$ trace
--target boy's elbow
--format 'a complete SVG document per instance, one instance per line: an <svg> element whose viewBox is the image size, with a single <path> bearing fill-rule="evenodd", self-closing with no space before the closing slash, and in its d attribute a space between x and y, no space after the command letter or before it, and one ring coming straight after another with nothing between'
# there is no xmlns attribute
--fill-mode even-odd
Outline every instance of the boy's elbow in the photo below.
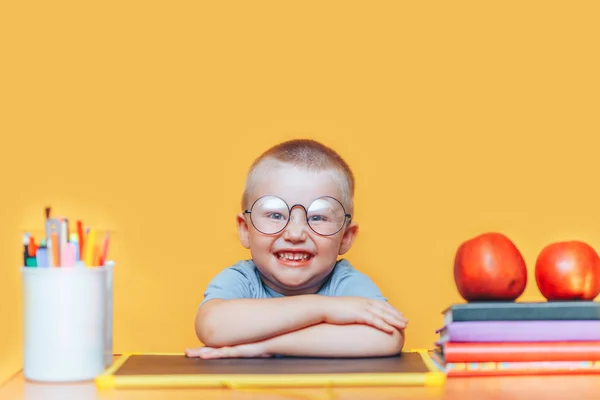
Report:
<svg viewBox="0 0 600 400"><path fill-rule="evenodd" d="M202 344L208 347L221 347L225 345L224 343L220 343L218 338L223 336L219 335L217 327L218 323L212 316L214 314L211 310L213 305L207 307L207 303L199 307L195 320L195 331L197 337Z"/></svg>
<svg viewBox="0 0 600 400"><path fill-rule="evenodd" d="M393 354L391 355L396 355L402 352L403 348L404 348L405 338L405 330L395 330L392 336L394 340L393 345Z"/></svg>
<svg viewBox="0 0 600 400"><path fill-rule="evenodd" d="M388 335L388 340L380 342L384 345L382 346L381 350L382 356L393 356L397 355L401 353L404 347L405 337L404 330L400 331L395 329L391 335Z"/></svg>

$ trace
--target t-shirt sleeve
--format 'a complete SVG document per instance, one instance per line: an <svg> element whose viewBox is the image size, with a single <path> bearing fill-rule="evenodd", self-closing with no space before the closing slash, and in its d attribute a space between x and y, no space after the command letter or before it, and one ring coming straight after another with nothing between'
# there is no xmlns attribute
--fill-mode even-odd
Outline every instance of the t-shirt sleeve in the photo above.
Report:
<svg viewBox="0 0 600 400"><path fill-rule="evenodd" d="M235 268L227 268L216 275L209 283L204 293L204 298L201 303L200 306L210 299L224 299L226 300L252 297L251 284L251 278L242 270Z"/></svg>
<svg viewBox="0 0 600 400"><path fill-rule="evenodd" d="M387 298L384 297L380 290L370 277L356 270L352 270L351 272L344 273L336 284L333 291L335 296L355 296L387 301Z"/></svg>

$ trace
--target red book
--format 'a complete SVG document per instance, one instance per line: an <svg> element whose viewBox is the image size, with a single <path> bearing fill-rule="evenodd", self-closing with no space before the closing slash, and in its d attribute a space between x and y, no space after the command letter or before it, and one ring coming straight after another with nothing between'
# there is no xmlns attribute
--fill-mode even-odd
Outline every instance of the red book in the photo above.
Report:
<svg viewBox="0 0 600 400"><path fill-rule="evenodd" d="M494 376L561 375L600 374L600 361L521 361L499 362L445 362L438 352L434 352L431 356L433 363L441 370L445 373L448 378L459 377L473 377Z"/></svg>
<svg viewBox="0 0 600 400"><path fill-rule="evenodd" d="M523 362L560 361L600 361L600 341L563 341L559 342L447 342L441 347L445 363L477 362Z"/></svg>

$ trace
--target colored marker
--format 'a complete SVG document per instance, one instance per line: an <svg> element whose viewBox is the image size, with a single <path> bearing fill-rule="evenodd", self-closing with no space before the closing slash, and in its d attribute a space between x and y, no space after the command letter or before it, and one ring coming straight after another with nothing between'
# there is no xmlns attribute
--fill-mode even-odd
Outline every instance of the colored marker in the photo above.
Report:
<svg viewBox="0 0 600 400"><path fill-rule="evenodd" d="M36 253L36 263L38 267L49 267L48 260L48 251L46 247L39 247Z"/></svg>
<svg viewBox="0 0 600 400"><path fill-rule="evenodd" d="M85 240L84 235L82 221L78 220L76 224L77 225L78 245L79 249L78 253L78 257L77 261L79 261L83 260L84 254L84 244Z"/></svg>
<svg viewBox="0 0 600 400"><path fill-rule="evenodd" d="M80 261L81 258L80 253L78 234L76 233L71 233L69 237L69 242L74 245L75 251L75 259L76 261Z"/></svg>
<svg viewBox="0 0 600 400"><path fill-rule="evenodd" d="M22 240L23 246L23 264L24 266L28 266L29 252L28 245L29 247L30 239L30 235L29 233L25 233Z"/></svg>
<svg viewBox="0 0 600 400"><path fill-rule="evenodd" d="M101 251L99 245L94 245L94 250L93 261L92 265L95 266L100 266Z"/></svg>
<svg viewBox="0 0 600 400"><path fill-rule="evenodd" d="M99 262L99 265L104 265L106 261L110 242L110 235L108 231L107 231L105 235L103 245Z"/></svg>
<svg viewBox="0 0 600 400"><path fill-rule="evenodd" d="M61 244L60 240L61 224L57 219L50 219L46 221L46 233L48 240L48 253L50 261L49 260L49 265L55 267L60 267L60 248Z"/></svg>
<svg viewBox="0 0 600 400"><path fill-rule="evenodd" d="M58 268L61 264L60 255L60 245L59 234L56 232L52 232L51 235L52 249L51 254L52 252L53 266Z"/></svg>
<svg viewBox="0 0 600 400"><path fill-rule="evenodd" d="M85 259L84 259L86 266L90 267L93 266L94 258L94 252L96 245L95 246L96 236L96 231L95 229L91 229L88 236L87 241L87 243L85 247Z"/></svg>
<svg viewBox="0 0 600 400"><path fill-rule="evenodd" d="M35 240L33 236L31 236L29 237L28 250L28 256L31 257L35 257L37 249L37 247L35 243Z"/></svg>
<svg viewBox="0 0 600 400"><path fill-rule="evenodd" d="M53 246L52 239L50 238L48 238L47 243L47 253L46 251L47 257L47 264L49 267L53 267L55 266L53 256Z"/></svg>
<svg viewBox="0 0 600 400"><path fill-rule="evenodd" d="M64 248L62 249L61 256L61 266L66 267L72 267L74 266L76 262L75 257L75 245L72 243L66 243Z"/></svg>
<svg viewBox="0 0 600 400"><path fill-rule="evenodd" d="M61 260L61 264L59 265L63 265L62 255L65 250L67 246L68 240L68 227L67 223L66 218L62 218L60 222L60 226L59 237L60 245L59 249Z"/></svg>

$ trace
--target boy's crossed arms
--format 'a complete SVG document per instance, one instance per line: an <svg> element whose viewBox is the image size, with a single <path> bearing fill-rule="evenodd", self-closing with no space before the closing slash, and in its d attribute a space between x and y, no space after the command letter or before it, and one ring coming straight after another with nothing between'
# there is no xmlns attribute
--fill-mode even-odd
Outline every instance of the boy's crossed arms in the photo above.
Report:
<svg viewBox="0 0 600 400"><path fill-rule="evenodd" d="M196 317L196 333L205 347L185 350L188 357L213 358L268 357L275 355L320 357L372 357L398 354L404 345L404 329L407 323L406 318L390 304L384 301L355 296L326 296L309 294L265 299L212 299L201 306Z"/></svg>

